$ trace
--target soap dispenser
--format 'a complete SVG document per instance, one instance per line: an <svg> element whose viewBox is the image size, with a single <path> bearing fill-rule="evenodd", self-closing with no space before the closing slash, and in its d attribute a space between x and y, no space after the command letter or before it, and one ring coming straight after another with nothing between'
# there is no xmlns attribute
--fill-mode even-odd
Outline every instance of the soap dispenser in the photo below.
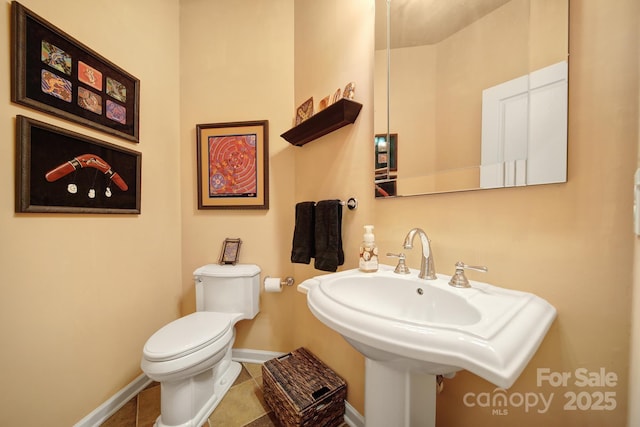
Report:
<svg viewBox="0 0 640 427"><path fill-rule="evenodd" d="M373 225L365 225L364 228L365 231L362 244L361 243L359 254L359 270L365 272L376 272L378 269L378 249L375 243L373 231L374 227Z"/></svg>

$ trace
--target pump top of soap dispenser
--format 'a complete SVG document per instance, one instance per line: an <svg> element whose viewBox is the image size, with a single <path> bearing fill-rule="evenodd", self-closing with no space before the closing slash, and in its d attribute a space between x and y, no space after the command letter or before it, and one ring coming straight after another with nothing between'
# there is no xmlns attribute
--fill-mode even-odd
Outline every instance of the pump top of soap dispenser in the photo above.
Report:
<svg viewBox="0 0 640 427"><path fill-rule="evenodd" d="M372 225L365 225L364 228L365 231L364 236L364 241L368 243L373 243L375 238L373 232L374 226Z"/></svg>

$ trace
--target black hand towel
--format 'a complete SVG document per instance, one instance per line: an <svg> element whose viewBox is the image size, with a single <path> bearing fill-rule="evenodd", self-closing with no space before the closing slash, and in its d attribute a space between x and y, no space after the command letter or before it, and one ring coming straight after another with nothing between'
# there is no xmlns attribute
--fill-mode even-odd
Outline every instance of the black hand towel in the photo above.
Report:
<svg viewBox="0 0 640 427"><path fill-rule="evenodd" d="M295 220L295 224L291 256L291 262L309 264L311 259L314 255L315 244L314 240L315 226L315 203L311 201L301 202L296 204Z"/></svg>
<svg viewBox="0 0 640 427"><path fill-rule="evenodd" d="M341 229L342 213L342 206L339 200L325 200L317 203L315 210L315 268L319 270L335 272L338 266L344 264L344 253L342 247Z"/></svg>

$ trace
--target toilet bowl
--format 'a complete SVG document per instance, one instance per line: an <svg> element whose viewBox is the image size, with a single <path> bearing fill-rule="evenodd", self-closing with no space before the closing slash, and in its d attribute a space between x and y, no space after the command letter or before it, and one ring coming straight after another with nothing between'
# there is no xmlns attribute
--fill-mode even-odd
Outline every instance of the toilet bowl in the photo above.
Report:
<svg viewBox="0 0 640 427"><path fill-rule="evenodd" d="M222 266L218 265L207 265L195 271L197 311L167 324L152 335L144 345L141 367L148 377L161 383L161 414L156 421L155 427L199 427L203 425L236 379L241 369L240 364L231 360L231 351L235 337L235 325L239 320L253 318L258 313L259 285L259 267L250 265Z"/></svg>

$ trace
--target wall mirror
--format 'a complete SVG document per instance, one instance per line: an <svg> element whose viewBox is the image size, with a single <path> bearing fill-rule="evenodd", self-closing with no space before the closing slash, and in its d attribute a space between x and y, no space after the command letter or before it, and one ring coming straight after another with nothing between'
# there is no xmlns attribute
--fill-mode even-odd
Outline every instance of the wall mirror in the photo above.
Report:
<svg viewBox="0 0 640 427"><path fill-rule="evenodd" d="M568 26L568 0L376 0L376 43L374 79L375 181L377 198L566 182L567 148ZM380 162L379 147L391 147L392 136L395 142L395 164Z"/></svg>

